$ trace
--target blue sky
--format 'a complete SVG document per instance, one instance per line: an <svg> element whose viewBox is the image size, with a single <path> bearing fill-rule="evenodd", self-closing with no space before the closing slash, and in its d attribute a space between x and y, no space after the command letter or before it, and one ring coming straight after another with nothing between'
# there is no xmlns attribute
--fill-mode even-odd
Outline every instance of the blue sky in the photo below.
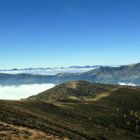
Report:
<svg viewBox="0 0 140 140"><path fill-rule="evenodd" d="M68 66L73 65L94 65L101 64L105 65L126 64L140 62L140 0L68 0L0 0L0 69L7 68L44 67Z"/></svg>

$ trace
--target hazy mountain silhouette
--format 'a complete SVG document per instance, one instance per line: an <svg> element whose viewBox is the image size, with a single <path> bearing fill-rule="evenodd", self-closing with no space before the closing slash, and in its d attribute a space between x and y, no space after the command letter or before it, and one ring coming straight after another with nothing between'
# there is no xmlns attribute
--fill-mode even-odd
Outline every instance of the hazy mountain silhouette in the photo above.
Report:
<svg viewBox="0 0 140 140"><path fill-rule="evenodd" d="M109 84L117 84L122 82L125 83L129 84L134 83L132 84L140 85L140 63L138 64L129 65L117 67L101 67L87 72L81 73L62 73L55 75L40 75L22 74L0 74L0 84L6 85L19 84L25 84L42 83L54 83L58 84L71 80L86 80L92 82L97 82Z"/></svg>

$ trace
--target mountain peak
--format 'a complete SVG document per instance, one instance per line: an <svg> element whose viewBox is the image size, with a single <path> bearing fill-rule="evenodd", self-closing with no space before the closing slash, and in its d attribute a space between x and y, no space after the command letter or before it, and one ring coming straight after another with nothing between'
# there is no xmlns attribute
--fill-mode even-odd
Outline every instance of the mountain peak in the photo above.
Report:
<svg viewBox="0 0 140 140"><path fill-rule="evenodd" d="M37 95L29 97L28 99L31 100L39 100L56 101L72 100L74 99L75 101L75 99L79 101L84 99L91 98L95 97L95 95L101 93L106 92L115 87L116 86L110 85L108 85L96 83L91 83L87 81L70 81L61 84L53 88L43 92Z"/></svg>

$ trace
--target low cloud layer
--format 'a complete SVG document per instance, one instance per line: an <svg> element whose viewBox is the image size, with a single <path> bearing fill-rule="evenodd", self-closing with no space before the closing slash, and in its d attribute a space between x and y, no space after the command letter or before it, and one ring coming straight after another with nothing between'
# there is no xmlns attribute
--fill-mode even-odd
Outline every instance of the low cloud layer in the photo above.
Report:
<svg viewBox="0 0 140 140"><path fill-rule="evenodd" d="M47 69L43 68L37 69L33 69L29 70L31 69L27 70L29 69L23 70L0 70L1 73L14 74L22 74L20 73L32 74L47 75L54 75L60 73L80 73L88 71L94 69L93 67L89 68L57 68Z"/></svg>
<svg viewBox="0 0 140 140"><path fill-rule="evenodd" d="M134 86L136 86L136 84L132 83L128 83L120 82L117 84L121 85Z"/></svg>
<svg viewBox="0 0 140 140"><path fill-rule="evenodd" d="M54 84L29 84L31 85L27 85L13 86L0 86L0 99L4 99L17 100L22 98L26 98L32 95L34 95L46 90L51 88L55 86Z"/></svg>

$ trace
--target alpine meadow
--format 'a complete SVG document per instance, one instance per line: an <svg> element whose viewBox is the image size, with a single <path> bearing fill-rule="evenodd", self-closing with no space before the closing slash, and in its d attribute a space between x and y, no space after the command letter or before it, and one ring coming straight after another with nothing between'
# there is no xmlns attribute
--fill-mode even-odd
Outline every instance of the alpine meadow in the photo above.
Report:
<svg viewBox="0 0 140 140"><path fill-rule="evenodd" d="M110 0L20 0L0 0L0 140L140 140L140 47L140 0L118 0L114 1Z"/></svg>

